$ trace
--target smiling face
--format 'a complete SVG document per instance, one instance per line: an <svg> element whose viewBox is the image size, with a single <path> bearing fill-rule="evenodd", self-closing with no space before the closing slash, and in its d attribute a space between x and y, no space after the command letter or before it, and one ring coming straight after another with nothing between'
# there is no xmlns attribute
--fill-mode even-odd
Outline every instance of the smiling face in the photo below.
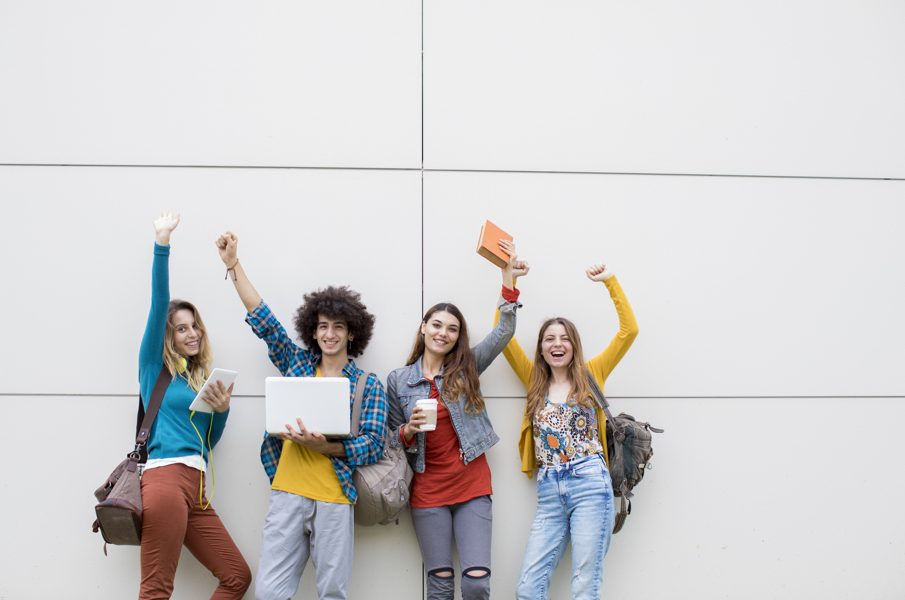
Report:
<svg viewBox="0 0 905 600"><path fill-rule="evenodd" d="M173 313L170 323L173 330L173 346L177 353L187 358L197 356L201 350L201 346L204 333L203 329L196 320L194 312L186 308L182 308Z"/></svg>
<svg viewBox="0 0 905 600"><path fill-rule="evenodd" d="M449 353L455 346L460 334L461 324L458 318L449 312L442 310L438 310L429 316L426 321L421 324L421 331L423 338L425 352L429 352L443 356Z"/></svg>
<svg viewBox="0 0 905 600"><path fill-rule="evenodd" d="M346 321L342 319L332 319L323 315L319 315L317 325L314 334L315 339L323 356L344 356L347 352L349 343L352 339Z"/></svg>
<svg viewBox="0 0 905 600"><path fill-rule="evenodd" d="M564 368L568 367L572 362L574 353L573 342L563 324L554 322L545 329L542 335L540 343L542 356L551 369Z"/></svg>

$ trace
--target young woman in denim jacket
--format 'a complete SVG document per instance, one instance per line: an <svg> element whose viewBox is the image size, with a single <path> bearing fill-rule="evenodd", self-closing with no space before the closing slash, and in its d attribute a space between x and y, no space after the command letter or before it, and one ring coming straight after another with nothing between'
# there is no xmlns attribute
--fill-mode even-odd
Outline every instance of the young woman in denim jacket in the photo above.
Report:
<svg viewBox="0 0 905 600"><path fill-rule="evenodd" d="M599 600L604 557L608 549L614 522L613 490L607 466L605 419L601 403L587 378L590 373L602 391L606 379L628 350L639 331L631 308L617 280L601 263L586 270L587 277L594 282L603 282L609 292L619 319L619 330L605 350L586 363L578 333L573 323L563 318L548 319L540 328L533 363L513 338L503 354L528 391L519 444L523 470L529 477L537 470L537 510L527 545L517 589L518 600L542 600L548 598L550 577L571 541L572 552L571 599L576 600Z"/></svg>
<svg viewBox="0 0 905 600"><path fill-rule="evenodd" d="M490 594L491 502L491 476L485 453L499 439L490 422L480 391L478 377L491 363L511 339L515 329L518 292L514 288L514 277L528 273L528 264L516 258L514 245L501 241L501 247L512 257L502 269L502 298L499 303L500 319L496 328L474 347L470 349L466 323L459 309L447 302L434 305L424 315L406 366L392 371L387 380L391 442L401 444L406 448L415 473L412 485L411 507L414 525L428 577L428 600L453 600L455 584L452 551L453 537L459 554L463 600L488 599ZM429 432L420 430L426 421L425 413L415 402L427 398L437 399L438 405L436 429Z"/></svg>

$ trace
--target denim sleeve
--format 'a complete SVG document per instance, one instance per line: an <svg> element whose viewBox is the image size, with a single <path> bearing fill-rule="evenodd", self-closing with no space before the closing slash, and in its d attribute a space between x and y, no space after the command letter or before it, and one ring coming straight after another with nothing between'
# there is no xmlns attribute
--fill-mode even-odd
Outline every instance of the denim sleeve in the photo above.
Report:
<svg viewBox="0 0 905 600"><path fill-rule="evenodd" d="M405 415L397 394L398 375L395 370L388 375L386 388L388 405L388 414L387 423L389 428L394 430L406 422Z"/></svg>
<svg viewBox="0 0 905 600"><path fill-rule="evenodd" d="M272 363L282 374L288 375L297 359L307 364L308 370L313 373L316 368L316 361L313 354L309 351L296 345L291 339L283 326L272 312L267 304L263 301L252 311L247 314L246 321L250 326L257 337L263 340L267 345L269 357Z"/></svg>
<svg viewBox="0 0 905 600"><path fill-rule="evenodd" d="M514 335L516 323L516 312L519 305L515 302L507 302L501 298L498 303L500 319L496 327L479 343L472 349L475 359L478 373L482 373L502 351Z"/></svg>
<svg viewBox="0 0 905 600"><path fill-rule="evenodd" d="M346 455L345 461L350 467L368 465L376 462L382 457L386 433L387 411L387 398L382 384L376 376L369 376L367 381L363 399L359 425L359 431L357 437L342 441Z"/></svg>
<svg viewBox="0 0 905 600"><path fill-rule="evenodd" d="M398 447L402 444L399 439L398 430L401 425L407 422L405 415L397 394L398 376L397 371L393 371L388 375L386 388L387 394L388 410L387 425L390 433L389 440L392 447Z"/></svg>

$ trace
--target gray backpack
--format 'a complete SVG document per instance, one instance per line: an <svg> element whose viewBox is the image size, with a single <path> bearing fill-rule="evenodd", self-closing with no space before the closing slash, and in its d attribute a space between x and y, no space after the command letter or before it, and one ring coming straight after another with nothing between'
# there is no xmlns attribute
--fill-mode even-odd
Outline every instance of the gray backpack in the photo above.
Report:
<svg viewBox="0 0 905 600"><path fill-rule="evenodd" d="M595 396L606 416L606 437L609 460L609 469L615 497L620 498L620 507L616 516L613 533L619 532L631 510L632 489L641 481L647 470L652 468L651 461L653 454L651 443L652 432L663 433L664 430L652 426L646 422L638 422L633 416L623 413L614 417L609 409L609 405L593 376L588 372L588 378Z"/></svg>
<svg viewBox="0 0 905 600"><path fill-rule="evenodd" d="M390 443L389 436L394 435L391 430L385 444L382 457L374 464L357 467L353 474L353 481L358 493L358 499L355 505L354 516L356 524L363 525L387 524L398 521L398 516L408 504L410 496L410 485L413 473L402 448ZM358 431L362 400L367 379L372 374L364 374L356 383L351 423L351 431Z"/></svg>

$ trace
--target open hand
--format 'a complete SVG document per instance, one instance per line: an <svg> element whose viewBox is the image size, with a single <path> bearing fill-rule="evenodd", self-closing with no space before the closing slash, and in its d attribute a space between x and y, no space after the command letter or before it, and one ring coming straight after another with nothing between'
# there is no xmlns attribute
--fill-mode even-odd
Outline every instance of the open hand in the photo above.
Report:
<svg viewBox="0 0 905 600"><path fill-rule="evenodd" d="M155 238L158 244L163 245L169 245L170 237L172 232L178 225L180 221L180 217L178 213L168 212L163 212L158 218L154 220Z"/></svg>

